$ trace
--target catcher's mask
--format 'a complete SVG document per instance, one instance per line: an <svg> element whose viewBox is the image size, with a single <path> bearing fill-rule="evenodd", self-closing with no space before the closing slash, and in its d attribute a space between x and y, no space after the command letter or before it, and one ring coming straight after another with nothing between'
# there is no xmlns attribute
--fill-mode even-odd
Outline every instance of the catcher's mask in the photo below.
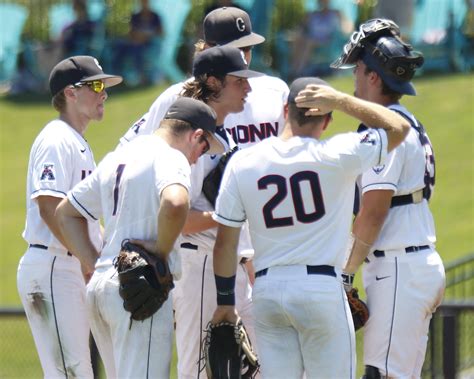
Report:
<svg viewBox="0 0 474 379"><path fill-rule="evenodd" d="M379 19L375 19L362 24L358 32L354 32L350 40L344 47L344 53L335 61L330 65L334 68L352 68L358 60L362 60L371 70L377 72L388 87L397 93L409 95L416 95L415 89L410 82L414 75L417 68L421 67L424 63L424 59L421 53L413 51L413 47L402 41L399 35L399 30L397 25L389 20Z"/></svg>
<svg viewBox="0 0 474 379"><path fill-rule="evenodd" d="M331 68L339 68L341 69L352 68L360 57L367 41L375 41L382 36L400 36L400 30L397 24L390 20L386 19L372 19L360 25L359 30L352 33L350 38L343 48L343 52L339 58L330 65Z"/></svg>

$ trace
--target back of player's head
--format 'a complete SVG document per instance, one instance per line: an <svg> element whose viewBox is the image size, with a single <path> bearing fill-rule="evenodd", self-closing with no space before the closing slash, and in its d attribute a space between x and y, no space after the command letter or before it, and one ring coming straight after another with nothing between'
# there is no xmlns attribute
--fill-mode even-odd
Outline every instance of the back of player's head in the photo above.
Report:
<svg viewBox="0 0 474 379"><path fill-rule="evenodd" d="M226 45L239 48L251 46L259 44L265 41L264 37L252 31L252 26L249 15L243 10L235 7L223 7L214 10L208 13L203 21L204 37L206 43L211 46L220 45Z"/></svg>
<svg viewBox="0 0 474 379"><path fill-rule="evenodd" d="M303 90L309 85L313 84L317 85L321 85L331 87L327 82L322 79L318 77L302 77L294 80L291 84L287 102L289 115L288 116L291 122L301 126L308 123L320 123L323 119L327 117L327 114L319 116L306 116L307 108L300 108L296 106L295 100L299 93Z"/></svg>
<svg viewBox="0 0 474 379"><path fill-rule="evenodd" d="M167 111L162 122L165 125L170 125L172 128L176 125L168 121L173 120L177 120L187 123L193 130L200 129L205 131L209 137L208 141L210 146L208 153L211 154L219 154L224 152L224 147L220 141L219 138L215 137L217 115L213 109L203 102L198 100L186 97L179 97L170 107ZM177 123L178 127L181 124Z"/></svg>

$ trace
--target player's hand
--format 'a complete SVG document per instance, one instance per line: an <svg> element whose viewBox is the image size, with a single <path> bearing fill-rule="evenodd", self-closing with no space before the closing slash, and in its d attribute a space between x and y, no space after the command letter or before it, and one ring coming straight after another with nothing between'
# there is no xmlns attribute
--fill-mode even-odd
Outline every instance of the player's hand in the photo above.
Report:
<svg viewBox="0 0 474 379"><path fill-rule="evenodd" d="M211 320L211 323L215 325L221 322L225 322L226 321L231 323L236 324L239 318L238 314L235 308L235 306L229 305L218 305Z"/></svg>
<svg viewBox="0 0 474 379"><path fill-rule="evenodd" d="M94 272L94 267L90 268L85 266L87 265L81 264L81 269L86 285L89 282Z"/></svg>
<svg viewBox="0 0 474 379"><path fill-rule="evenodd" d="M302 108L309 108L305 115L308 116L318 116L326 114L336 108L337 102L340 98L341 94L340 92L328 86L311 84L303 90L299 92L295 100L297 107Z"/></svg>
<svg viewBox="0 0 474 379"><path fill-rule="evenodd" d="M156 248L156 240L146 240L134 239L130 239L130 242L133 244L139 245L140 246L149 252L155 254L155 255L159 255Z"/></svg>

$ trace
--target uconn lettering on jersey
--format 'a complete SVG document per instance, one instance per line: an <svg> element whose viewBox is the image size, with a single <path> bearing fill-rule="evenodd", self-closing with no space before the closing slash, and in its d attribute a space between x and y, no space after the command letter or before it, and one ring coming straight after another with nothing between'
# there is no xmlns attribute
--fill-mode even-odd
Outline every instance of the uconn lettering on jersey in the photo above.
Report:
<svg viewBox="0 0 474 379"><path fill-rule="evenodd" d="M278 136L279 128L279 121L273 123L271 122L264 122L259 124L258 126L253 124L245 125L238 125L234 127L225 129L232 135L233 140L238 144L245 143L257 142L272 136Z"/></svg>

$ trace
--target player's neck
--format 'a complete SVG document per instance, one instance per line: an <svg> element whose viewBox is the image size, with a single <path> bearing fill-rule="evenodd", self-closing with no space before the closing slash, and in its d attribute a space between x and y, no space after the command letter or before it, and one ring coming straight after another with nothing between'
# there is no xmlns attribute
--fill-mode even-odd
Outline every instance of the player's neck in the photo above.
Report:
<svg viewBox="0 0 474 379"><path fill-rule="evenodd" d="M82 117L78 114L72 114L69 112L64 112L60 114L59 119L65 122L72 128L82 136L83 136L87 128L89 121L89 120Z"/></svg>

